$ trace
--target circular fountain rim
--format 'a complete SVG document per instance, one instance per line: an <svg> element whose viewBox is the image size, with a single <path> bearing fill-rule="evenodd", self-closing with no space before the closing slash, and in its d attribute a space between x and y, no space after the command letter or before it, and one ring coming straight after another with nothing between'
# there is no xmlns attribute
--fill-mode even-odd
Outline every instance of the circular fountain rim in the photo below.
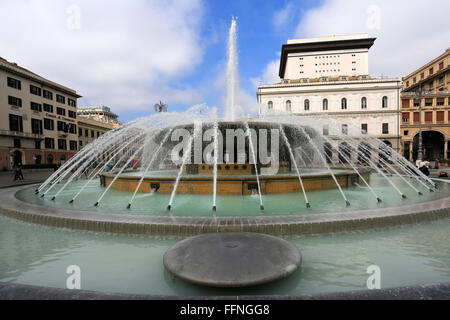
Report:
<svg viewBox="0 0 450 320"><path fill-rule="evenodd" d="M360 230L377 229L436 220L450 217L450 197L397 207L353 211L344 213L338 212L323 213L308 215L284 216L265 216L238 218L228 217L184 217L160 216L125 215L56 208L28 203L18 199L15 194L22 190L35 187L37 185L13 187L4 189L0 195L0 214L23 221L43 225L62 228L107 233L184 237L207 233L226 232L251 232L282 236L342 233Z"/></svg>

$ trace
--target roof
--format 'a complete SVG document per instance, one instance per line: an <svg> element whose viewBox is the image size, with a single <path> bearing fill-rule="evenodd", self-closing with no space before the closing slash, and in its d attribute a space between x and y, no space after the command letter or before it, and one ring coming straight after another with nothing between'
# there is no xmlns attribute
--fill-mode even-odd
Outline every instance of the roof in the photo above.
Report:
<svg viewBox="0 0 450 320"><path fill-rule="evenodd" d="M288 55L293 53L310 52L314 51L315 52L335 50L358 49L370 49L377 38L370 38L365 34L363 35L339 36L302 39L288 40L288 43L283 45L282 48L279 73L280 78L284 78L285 71Z"/></svg>

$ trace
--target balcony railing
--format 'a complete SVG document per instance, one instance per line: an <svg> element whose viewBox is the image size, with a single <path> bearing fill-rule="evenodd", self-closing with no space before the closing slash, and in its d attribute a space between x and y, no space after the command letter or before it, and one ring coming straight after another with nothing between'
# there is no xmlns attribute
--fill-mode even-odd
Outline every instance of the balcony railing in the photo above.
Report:
<svg viewBox="0 0 450 320"><path fill-rule="evenodd" d="M33 139L37 140L41 140L45 137L43 135L30 133L26 132L22 132L5 130L0 130L0 136L10 136L20 138Z"/></svg>

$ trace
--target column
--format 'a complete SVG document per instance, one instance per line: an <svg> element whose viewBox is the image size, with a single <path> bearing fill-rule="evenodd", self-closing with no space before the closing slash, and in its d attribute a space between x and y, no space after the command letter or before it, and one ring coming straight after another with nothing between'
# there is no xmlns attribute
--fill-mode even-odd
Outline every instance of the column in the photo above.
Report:
<svg viewBox="0 0 450 320"><path fill-rule="evenodd" d="M448 159L448 142L449 141L445 140L444 151L444 159Z"/></svg>
<svg viewBox="0 0 450 320"><path fill-rule="evenodd" d="M409 158L410 162L413 162L413 149L414 141L412 141L409 143L410 153Z"/></svg>

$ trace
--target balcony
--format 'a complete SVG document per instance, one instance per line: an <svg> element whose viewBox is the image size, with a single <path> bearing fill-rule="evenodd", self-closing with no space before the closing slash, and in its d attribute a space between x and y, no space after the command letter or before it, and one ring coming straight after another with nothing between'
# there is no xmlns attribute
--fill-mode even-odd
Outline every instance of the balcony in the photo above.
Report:
<svg viewBox="0 0 450 320"><path fill-rule="evenodd" d="M28 139L39 140L43 140L44 138L44 136L39 134L35 134L31 133L14 131L4 130L0 130L0 136L5 136L19 138Z"/></svg>

